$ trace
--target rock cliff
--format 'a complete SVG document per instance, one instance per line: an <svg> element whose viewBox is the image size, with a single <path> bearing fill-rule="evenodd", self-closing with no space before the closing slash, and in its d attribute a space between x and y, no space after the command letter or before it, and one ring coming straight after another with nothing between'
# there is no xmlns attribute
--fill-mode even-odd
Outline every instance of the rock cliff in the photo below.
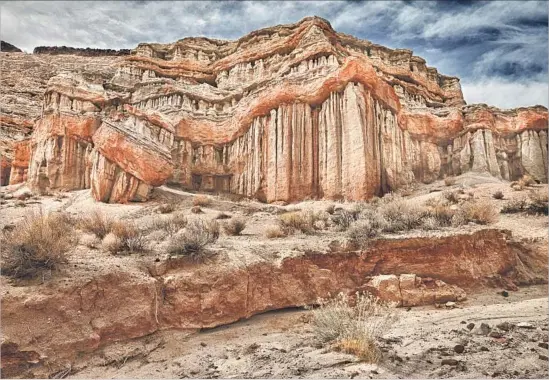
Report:
<svg viewBox="0 0 549 380"><path fill-rule="evenodd" d="M539 106L504 111L484 105L465 105L458 78L441 75L409 50L393 50L334 31L327 21L313 16L294 24L261 29L233 42L189 37L170 44L139 44L130 55L102 57L67 56L83 65L55 75L37 92L44 93L42 102L24 103L1 117L18 116L34 125L33 135L16 150L17 157L8 157L12 163L10 184L26 180L30 186L39 190L50 188L76 189L91 188L94 198L106 202L146 201L152 187L168 183L195 190L231 192L269 202L321 198L359 200L381 194L416 181L425 183L470 171L484 172L511 181L527 173L540 182L547 182L547 108ZM17 59L24 64L45 56L19 54Z"/></svg>

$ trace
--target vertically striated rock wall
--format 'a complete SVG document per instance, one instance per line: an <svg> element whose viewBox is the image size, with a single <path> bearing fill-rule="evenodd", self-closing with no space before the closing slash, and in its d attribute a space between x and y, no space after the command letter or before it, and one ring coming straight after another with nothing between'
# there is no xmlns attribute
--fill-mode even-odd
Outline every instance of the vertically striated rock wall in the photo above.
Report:
<svg viewBox="0 0 549 380"><path fill-rule="evenodd" d="M465 106L458 79L442 75L408 50L393 50L334 31L327 21L313 16L295 24L262 29L235 41L188 38L169 44L141 44L129 55L112 61L113 74L107 78L95 75L94 80L74 74L57 75L48 82L43 111L29 143L31 154L26 180L36 188L91 188L95 199L107 202L146 200L152 187L167 183L198 190L230 192L269 201L293 201L310 198L364 199L387 192L415 181L426 182L470 171L484 172L511 181L527 173L540 182L547 182L547 109L541 106L503 111L483 105ZM24 168L13 166L14 182L24 179Z"/></svg>

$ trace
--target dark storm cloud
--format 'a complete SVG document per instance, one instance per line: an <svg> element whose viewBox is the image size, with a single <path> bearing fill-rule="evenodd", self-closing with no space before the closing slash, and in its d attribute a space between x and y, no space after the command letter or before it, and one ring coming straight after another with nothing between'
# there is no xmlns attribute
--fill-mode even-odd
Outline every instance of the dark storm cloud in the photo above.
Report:
<svg viewBox="0 0 549 380"><path fill-rule="evenodd" d="M503 1L375 1L371 2L351 1L253 2L243 1L207 2L203 1L167 2L146 1L124 2L14 2L1 2L1 38L29 52L37 45L62 45L78 47L115 48L133 48L140 42L171 42L187 36L203 36L226 39L236 39L253 30L277 24L295 22L306 16L315 15L328 19L336 30L394 48L410 48L443 74L460 76L466 99L469 103L482 102L505 107L548 103L547 85L548 49L547 45L548 21L547 3L540 1Z"/></svg>

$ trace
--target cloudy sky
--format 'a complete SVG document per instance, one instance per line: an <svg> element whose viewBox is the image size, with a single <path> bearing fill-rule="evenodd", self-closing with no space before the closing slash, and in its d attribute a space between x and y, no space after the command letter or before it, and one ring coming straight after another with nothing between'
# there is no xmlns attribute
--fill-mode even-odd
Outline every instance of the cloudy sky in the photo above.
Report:
<svg viewBox="0 0 549 380"><path fill-rule="evenodd" d="M538 104L548 106L548 4L543 1L398 1L290 1L162 2L143 1L59 2L0 1L0 38L28 52L41 45L61 45L77 47L114 48L133 48L140 42L171 42L187 36L202 36L225 39L236 39L255 29L283 23L293 23L306 16L317 15L329 20L336 30L394 48L408 48L427 60L428 65L436 67L441 73L460 77L467 103L487 103L506 108Z"/></svg>

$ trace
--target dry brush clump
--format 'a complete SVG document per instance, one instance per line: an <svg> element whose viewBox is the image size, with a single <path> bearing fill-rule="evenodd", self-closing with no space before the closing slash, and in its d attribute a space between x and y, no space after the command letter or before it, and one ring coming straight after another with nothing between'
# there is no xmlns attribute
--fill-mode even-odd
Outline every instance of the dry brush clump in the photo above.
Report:
<svg viewBox="0 0 549 380"><path fill-rule="evenodd" d="M163 231L171 236L175 234L186 226L188 222L187 218L182 212L178 212L171 215L166 218L154 218L149 226L149 230L154 231Z"/></svg>
<svg viewBox="0 0 549 380"><path fill-rule="evenodd" d="M198 195L194 197L193 202L193 206L196 206L205 207L209 206L212 202L211 198L205 195Z"/></svg>
<svg viewBox="0 0 549 380"><path fill-rule="evenodd" d="M123 252L128 253L134 253L146 251L146 230L141 229L131 222L123 221L118 221L113 224L111 231L103 240L103 247L112 254L118 254Z"/></svg>
<svg viewBox="0 0 549 380"><path fill-rule="evenodd" d="M20 223L16 224L12 230L5 232L2 236L2 270L4 274L17 278L36 278L48 271L56 270L62 263L66 262L66 253L76 245L78 240L74 232L74 225L69 217L62 213L52 213L46 214L41 211L28 213Z"/></svg>
<svg viewBox="0 0 549 380"><path fill-rule="evenodd" d="M532 185L536 184L536 181L530 175L526 174L521 177L518 181L515 181L511 182L510 186L513 190L517 191L521 191L528 187L532 186Z"/></svg>
<svg viewBox="0 0 549 380"><path fill-rule="evenodd" d="M279 215L278 220L279 225L286 235L299 231L305 234L312 234L319 228L317 222L327 220L323 213L307 210L303 211L292 211Z"/></svg>
<svg viewBox="0 0 549 380"><path fill-rule="evenodd" d="M460 210L464 217L466 221L473 222L479 224L490 224L496 222L498 217L498 213L496 209L492 203L487 200L471 200L463 203Z"/></svg>
<svg viewBox="0 0 549 380"><path fill-rule="evenodd" d="M219 237L219 224L216 220L206 221L200 219L196 219L189 223L184 230L170 239L168 250L169 253L177 255L186 256L193 258L202 258L206 254L205 247L210 244L215 242Z"/></svg>
<svg viewBox="0 0 549 380"><path fill-rule="evenodd" d="M377 346L376 339L384 335L396 321L398 316L393 306L381 303L379 299L369 294L356 293L354 300L346 295L341 293L331 300L319 300L319 307L312 311L313 315L312 322L316 339L325 344L332 344L334 348L353 354L365 361L375 363L381 359L381 352Z"/></svg>
<svg viewBox="0 0 549 380"><path fill-rule="evenodd" d="M284 230L280 225L274 225L276 226L271 226L266 229L265 232L265 236L269 239L282 238L287 236L287 234Z"/></svg>
<svg viewBox="0 0 549 380"><path fill-rule="evenodd" d="M223 224L223 228L226 234L232 236L239 236L245 228L246 226L246 220L242 218L234 218Z"/></svg>
<svg viewBox="0 0 549 380"><path fill-rule="evenodd" d="M114 220L106 215L102 211L96 210L88 216L83 217L78 221L77 226L85 232L92 233L98 237L98 238L103 239L106 235L110 233L114 224Z"/></svg>
<svg viewBox="0 0 549 380"><path fill-rule="evenodd" d="M502 191L500 190L497 191L492 194L492 197L497 200L501 200L504 199L504 195Z"/></svg>
<svg viewBox="0 0 549 380"><path fill-rule="evenodd" d="M506 203L501 209L501 213L507 214L525 212L529 214L541 214L548 215L548 204L549 194L545 191L530 191L527 199L523 198L512 200Z"/></svg>

